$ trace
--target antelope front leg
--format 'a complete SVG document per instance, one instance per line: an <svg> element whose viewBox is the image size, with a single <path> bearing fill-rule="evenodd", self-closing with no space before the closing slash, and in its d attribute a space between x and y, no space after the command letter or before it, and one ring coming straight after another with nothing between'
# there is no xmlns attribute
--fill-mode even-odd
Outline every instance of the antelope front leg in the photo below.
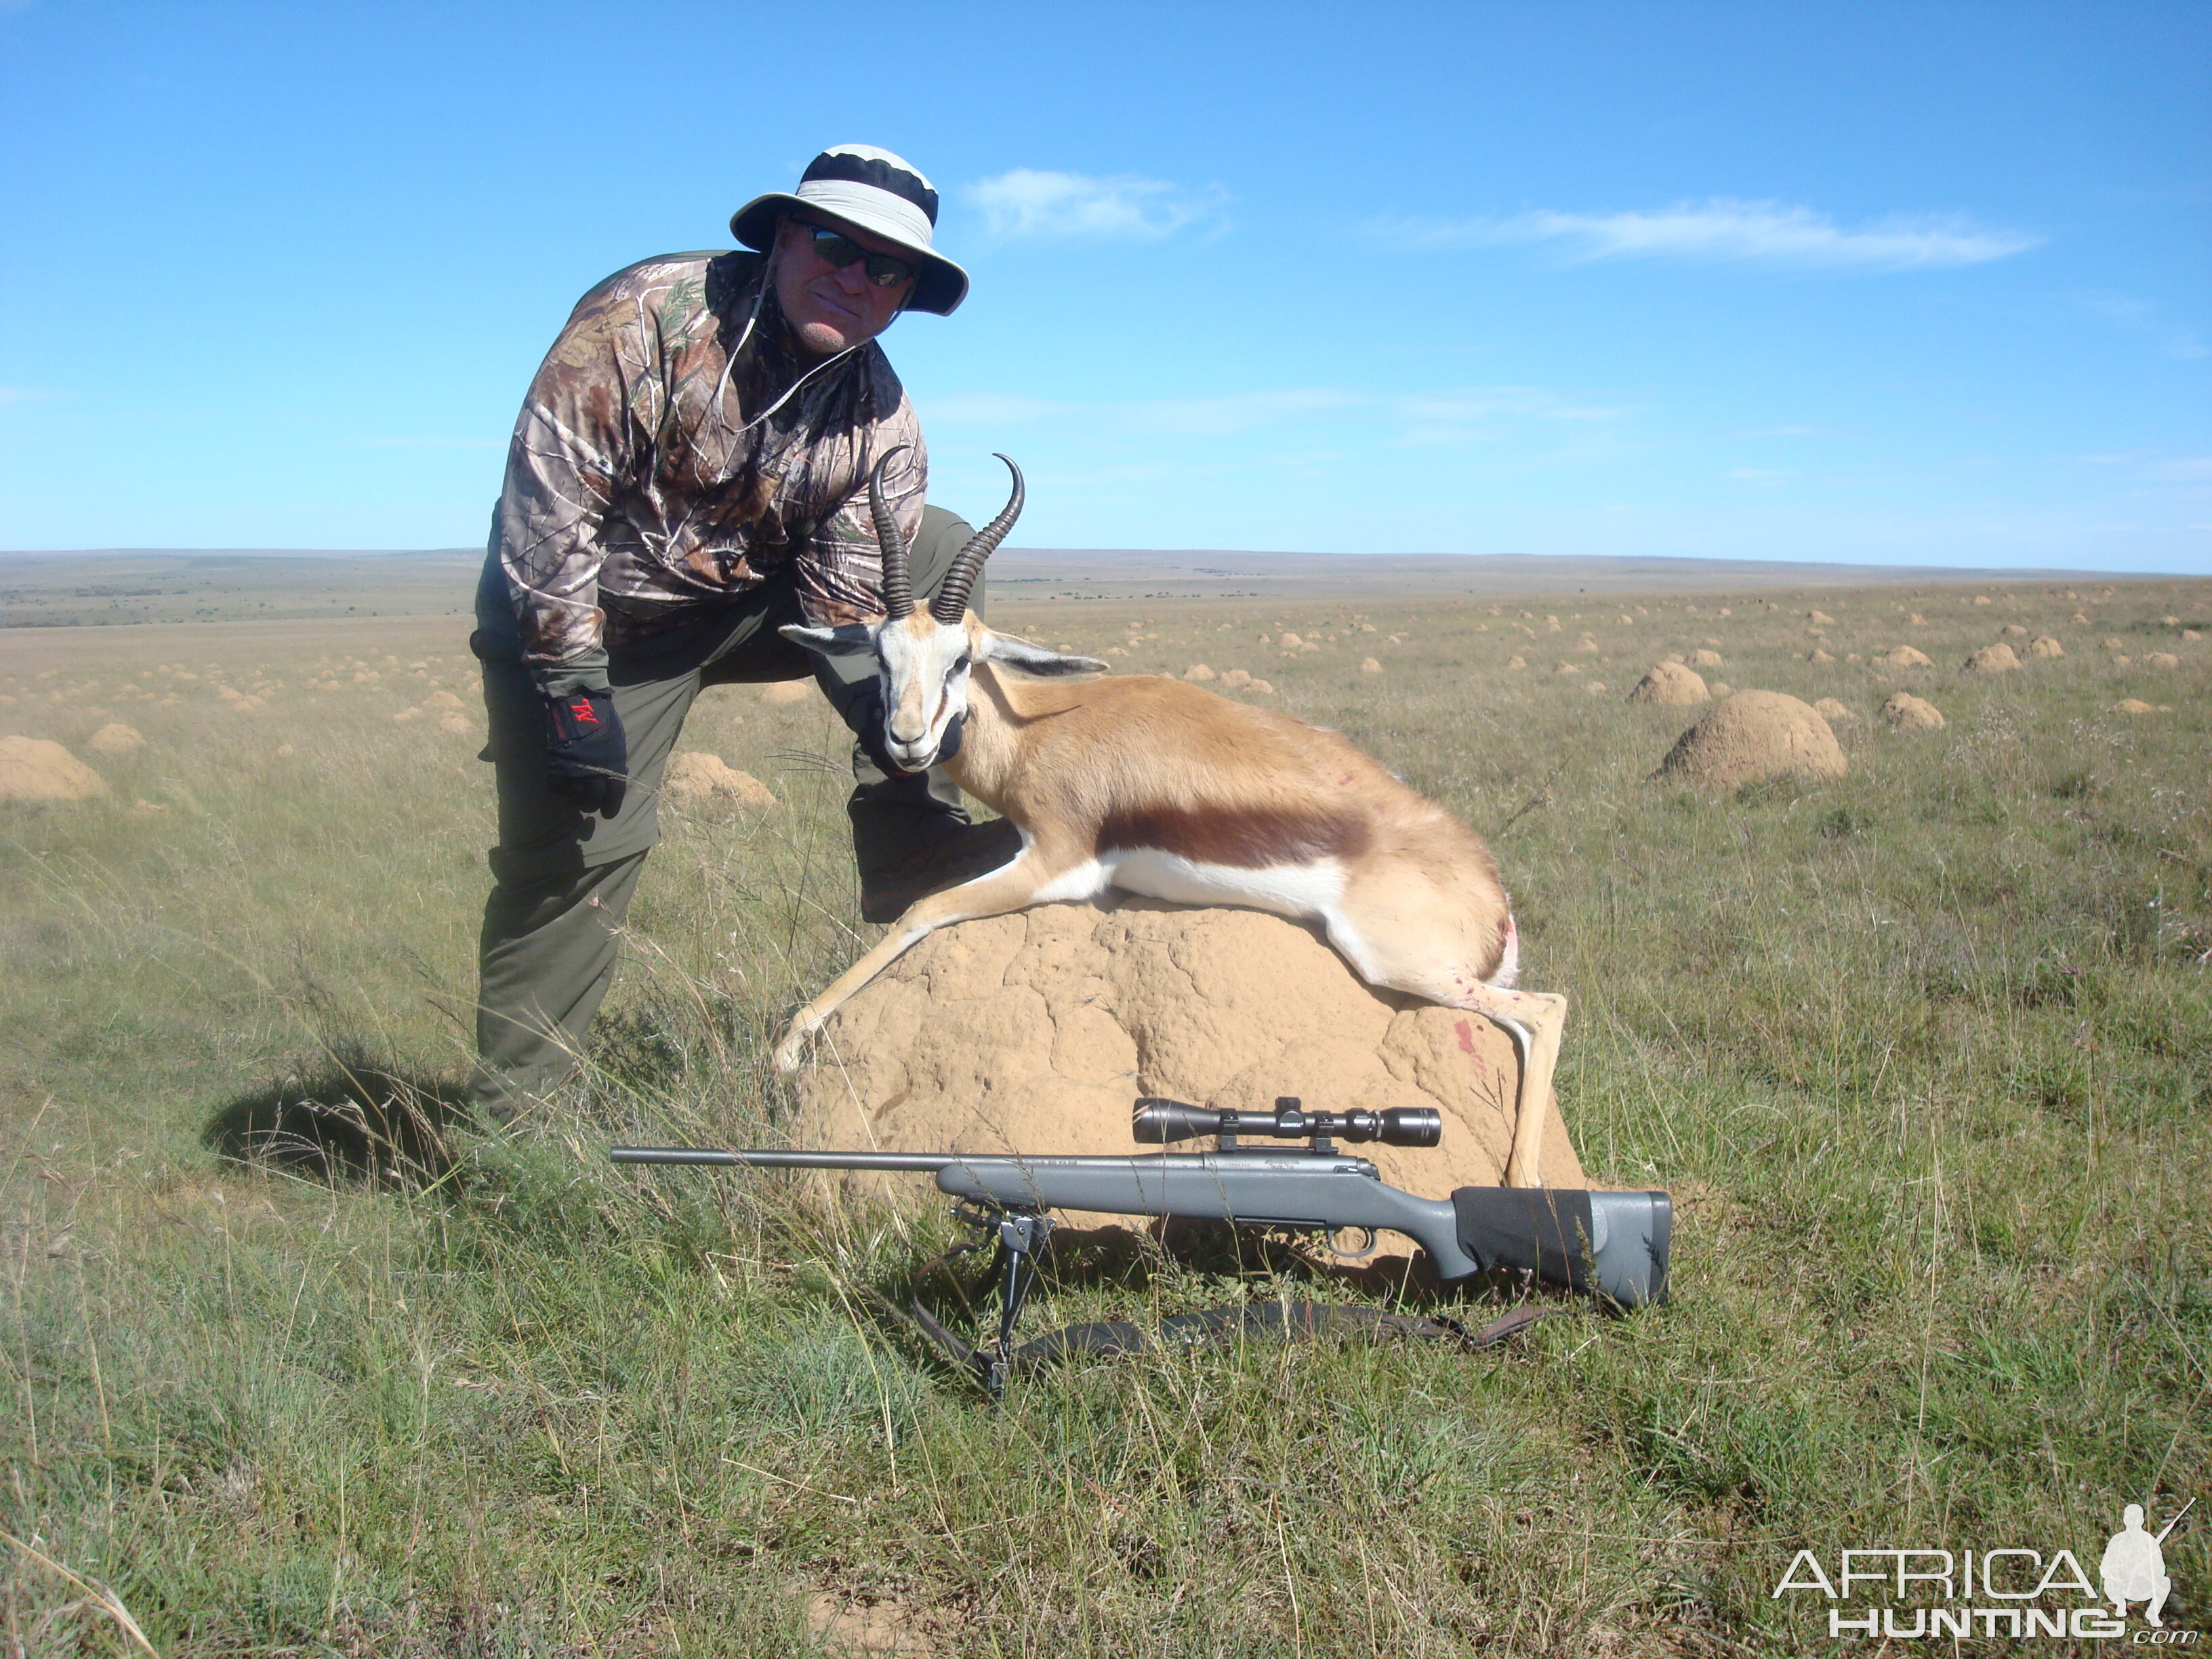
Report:
<svg viewBox="0 0 2212 1659"><path fill-rule="evenodd" d="M1568 1004L1565 997L1552 994L1507 991L1484 987L1462 999L1460 1006L1478 1012L1505 1030L1515 1042L1521 1061L1512 1143L1503 1177L1507 1187L1541 1186L1540 1159L1551 1087L1562 1042Z"/></svg>
<svg viewBox="0 0 2212 1659"><path fill-rule="evenodd" d="M1026 848L1012 863L963 884L921 899L910 908L882 939L799 1012L775 1053L775 1069L787 1076L799 1069L807 1040L845 1000L859 991L914 945L936 928L963 921L1005 914L1029 907L1064 871ZM1054 899L1088 896L1055 890Z"/></svg>

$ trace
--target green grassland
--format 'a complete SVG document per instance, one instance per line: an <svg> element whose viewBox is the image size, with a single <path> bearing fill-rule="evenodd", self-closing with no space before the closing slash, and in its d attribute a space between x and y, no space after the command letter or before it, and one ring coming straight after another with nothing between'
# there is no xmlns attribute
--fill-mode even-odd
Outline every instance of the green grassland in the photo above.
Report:
<svg viewBox="0 0 2212 1659"><path fill-rule="evenodd" d="M1529 984L1574 1000L1559 1095L1593 1179L1675 1193L1674 1301L1626 1318L1566 1310L1502 1347L1468 1354L1409 1343L1242 1347L1073 1365L1024 1377L996 1410L873 1312L950 1240L931 1194L844 1210L774 1180L613 1171L611 1139L771 1135L781 1103L762 1058L791 1009L864 945L842 829L844 739L819 703L710 691L686 734L773 789L775 808L674 811L632 915L628 963L580 1079L543 1109L496 1130L457 1120L491 806L473 677L459 615L20 630L0 657L0 729L70 744L119 720L147 744L96 762L109 799L0 813L0 1632L9 1653L1229 1655L1789 1654L1827 1649L1824 1601L1770 1593L1801 1547L2069 1547L2091 1565L2129 1500L2161 1523L2212 1476L2212 584L2023 583L1720 594L1005 603L998 623L1145 672L1243 668L1273 687L1230 692L1338 729L1490 836L1518 904ZM1623 702L1644 667L1716 641L1727 683L1844 701L1847 779L1706 794L1648 781L1691 712ZM1039 1321L1157 1315L1272 1294L1386 1300L1279 1247L1237 1261L1141 1246L1073 1252L1052 1269ZM2212 1622L2212 1564L2197 1517L2168 1540L2174 1626ZM2007 624L2061 638L2068 654L1988 678L1957 668ZM1942 708L1942 731L1893 732L1875 711L1900 686ZM1892 673L1864 659L1903 642L1936 666ZM317 1114L353 1074L372 1112Z"/></svg>

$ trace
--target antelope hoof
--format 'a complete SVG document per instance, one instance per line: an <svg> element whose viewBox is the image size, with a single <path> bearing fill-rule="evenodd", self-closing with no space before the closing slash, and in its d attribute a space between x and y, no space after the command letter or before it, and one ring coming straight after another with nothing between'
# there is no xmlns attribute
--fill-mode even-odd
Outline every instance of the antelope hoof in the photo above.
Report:
<svg viewBox="0 0 2212 1659"><path fill-rule="evenodd" d="M774 1065L778 1073L788 1077L795 1074L801 1067L811 1028L795 1021L775 1052Z"/></svg>

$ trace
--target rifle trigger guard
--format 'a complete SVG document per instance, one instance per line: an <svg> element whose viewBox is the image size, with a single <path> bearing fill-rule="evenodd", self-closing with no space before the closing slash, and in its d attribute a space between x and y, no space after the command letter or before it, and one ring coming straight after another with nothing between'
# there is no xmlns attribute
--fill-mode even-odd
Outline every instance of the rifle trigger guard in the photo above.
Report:
<svg viewBox="0 0 2212 1659"><path fill-rule="evenodd" d="M1374 1256L1379 1245L1379 1236L1376 1229L1363 1226L1336 1229L1324 1235L1323 1247L1333 1255L1342 1261L1364 1261ZM1364 1237L1364 1245L1355 1251L1340 1248L1336 1242L1340 1234L1347 1232L1357 1233Z"/></svg>

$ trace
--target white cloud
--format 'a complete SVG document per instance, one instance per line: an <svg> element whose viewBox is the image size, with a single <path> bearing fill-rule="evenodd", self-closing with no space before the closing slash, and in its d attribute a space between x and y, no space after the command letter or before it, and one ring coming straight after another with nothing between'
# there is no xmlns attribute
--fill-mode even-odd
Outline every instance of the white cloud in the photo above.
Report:
<svg viewBox="0 0 2212 1659"><path fill-rule="evenodd" d="M1492 436L1504 424L1539 421L1585 422L1620 419L1631 412L1626 409L1568 402L1541 388L1521 386L1481 387L1427 394L1378 394L1327 386L1273 389L1201 397L1083 403L1033 398L1017 394L970 393L931 400L921 412L933 429L938 426L1002 428L1077 420L1097 430L1146 436L1221 438L1306 421L1309 417L1370 416L1396 425L1399 441L1419 443L1474 441Z"/></svg>
<svg viewBox="0 0 2212 1659"><path fill-rule="evenodd" d="M355 441L362 447L379 448L408 448L477 450L504 449L508 447L508 440L477 437L367 437Z"/></svg>
<svg viewBox="0 0 2212 1659"><path fill-rule="evenodd" d="M2189 483L2212 482L2212 455L2178 457L2153 451L2125 451L2086 453L2071 458L2077 462L2092 466L2127 470L2145 481Z"/></svg>
<svg viewBox="0 0 2212 1659"><path fill-rule="evenodd" d="M1054 420L1073 418L1119 428L1187 435L1221 435L1248 431L1300 416L1372 402L1359 393L1333 388L1283 388L1207 397L1086 403L1041 399L1017 394L982 393L960 394L931 401L923 412L930 422L964 426L1030 426Z"/></svg>
<svg viewBox="0 0 2212 1659"><path fill-rule="evenodd" d="M1350 407L1370 401L1358 393L1331 388L1289 388L1214 397L1147 400L1125 405L1125 416L1132 423L1161 433L1193 436L1216 436L1242 433L1305 416Z"/></svg>
<svg viewBox="0 0 2212 1659"><path fill-rule="evenodd" d="M1084 412L1084 405L1009 393L975 392L930 399L925 409L929 423L983 427L1032 425L1060 416Z"/></svg>
<svg viewBox="0 0 2212 1659"><path fill-rule="evenodd" d="M1218 185L1194 188L1128 174L1102 176L1018 167L964 187L961 199L982 213L989 233L1007 239L1109 240L1157 240L1201 219L1218 216L1230 198Z"/></svg>
<svg viewBox="0 0 2212 1659"><path fill-rule="evenodd" d="M2093 296L2085 302L2091 312L2130 330L2155 337L2162 355L2180 361L2193 361L2212 354L2194 328L2169 322L2161 319L2157 307L2145 300L2111 295Z"/></svg>
<svg viewBox="0 0 2212 1659"><path fill-rule="evenodd" d="M1848 230L1808 208L1719 198L1655 210L1591 215L1540 210L1503 219L1401 224L1398 229L1431 245L1556 244L1576 263L1636 258L1662 258L1808 269L1825 268L1889 270L1956 267L1996 260L2038 246L2043 239L2031 234L1981 228L1958 216L1893 217Z"/></svg>

